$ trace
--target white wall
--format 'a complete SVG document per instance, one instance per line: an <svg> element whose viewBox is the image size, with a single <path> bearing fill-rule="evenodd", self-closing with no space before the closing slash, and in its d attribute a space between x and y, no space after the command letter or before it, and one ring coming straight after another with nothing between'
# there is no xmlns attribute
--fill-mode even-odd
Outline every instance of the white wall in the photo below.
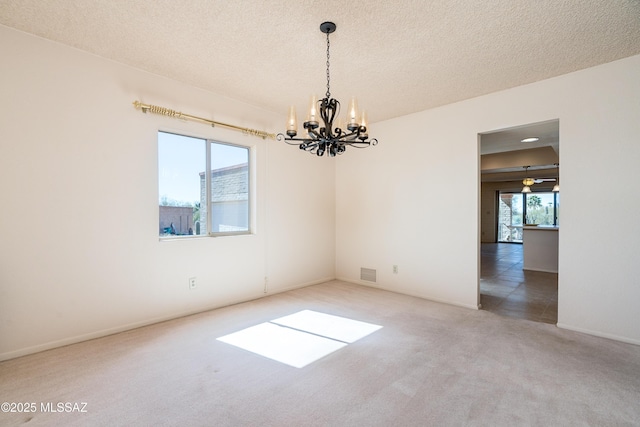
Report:
<svg viewBox="0 0 640 427"><path fill-rule="evenodd" d="M563 76L375 124L368 132L380 140L380 145L339 159L336 172L337 276L342 279L365 284L359 280L359 267L378 269L378 287L469 307L478 305L479 162L478 157L478 133L554 119L560 119L560 169L562 222L559 238L559 326L640 344L640 324L637 320L640 284L635 266L640 245L639 199L633 190L640 153L640 55ZM593 169L606 179L593 179ZM392 265L398 265L399 274L392 274Z"/></svg>
<svg viewBox="0 0 640 427"><path fill-rule="evenodd" d="M140 112L131 105L135 99L223 122L274 132L284 129L284 114L275 114L180 83L136 70L89 54L0 26L0 192L2 196L0 248L0 356L1 360L177 316L263 296L264 279L267 275L270 293L334 278L334 163L318 159L284 143L243 135L237 132ZM252 235L164 242L158 240L157 137L158 129L251 146L256 159L256 233ZM321 176L327 178L327 185L310 189L307 184ZM198 289L189 291L186 279L197 275Z"/></svg>

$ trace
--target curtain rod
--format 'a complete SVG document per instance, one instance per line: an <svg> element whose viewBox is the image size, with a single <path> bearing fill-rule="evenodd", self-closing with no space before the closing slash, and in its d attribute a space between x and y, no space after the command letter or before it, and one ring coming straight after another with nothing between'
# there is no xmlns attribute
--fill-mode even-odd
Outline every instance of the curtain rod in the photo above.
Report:
<svg viewBox="0 0 640 427"><path fill-rule="evenodd" d="M136 109L141 109L143 113L151 112L152 113L167 116L196 121L209 124L213 127L219 126L239 131L245 134L256 136L266 139L266 138L275 139L275 134L263 131L241 127L211 120L179 112L163 107L148 104L144 104L136 100L132 103Z"/></svg>

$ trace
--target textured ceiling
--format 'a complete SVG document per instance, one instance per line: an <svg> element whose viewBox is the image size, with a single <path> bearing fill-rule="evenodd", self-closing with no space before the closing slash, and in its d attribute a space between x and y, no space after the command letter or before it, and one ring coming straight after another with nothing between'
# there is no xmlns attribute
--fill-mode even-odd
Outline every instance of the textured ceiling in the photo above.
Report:
<svg viewBox="0 0 640 427"><path fill-rule="evenodd" d="M0 23L91 52L97 55L178 80L282 114L284 119L287 105L296 104L301 115L312 92L322 96L326 90L326 38L319 30L319 23L329 19L337 23L337 31L331 35L331 93L344 103L353 95L357 95L361 107L367 109L372 122L383 120L563 74L640 53L640 0L461 0L347 1L235 0L0 0Z"/></svg>

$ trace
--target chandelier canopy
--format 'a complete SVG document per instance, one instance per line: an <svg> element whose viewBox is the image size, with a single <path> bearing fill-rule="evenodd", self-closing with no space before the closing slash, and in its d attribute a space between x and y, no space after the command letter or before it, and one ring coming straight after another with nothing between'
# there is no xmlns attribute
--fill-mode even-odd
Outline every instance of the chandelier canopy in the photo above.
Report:
<svg viewBox="0 0 640 427"><path fill-rule="evenodd" d="M355 98L351 99L348 110L345 130L338 117L340 113L340 102L330 96L330 47L329 34L336 30L336 25L332 22L325 22L320 25L320 30L327 36L327 89L325 97L318 101L316 97L312 97L307 120L302 124L308 136L304 138L297 138L297 119L295 107L290 107L288 117L286 135L280 133L276 136L279 141L283 140L290 145L298 145L300 149L323 156L326 151L331 158L346 151L346 145L358 148L365 148L371 145L377 145L377 139L369 139L367 131L367 120L366 113L358 114L357 102ZM318 116L322 121L321 125L318 120ZM334 122L338 119L334 128Z"/></svg>

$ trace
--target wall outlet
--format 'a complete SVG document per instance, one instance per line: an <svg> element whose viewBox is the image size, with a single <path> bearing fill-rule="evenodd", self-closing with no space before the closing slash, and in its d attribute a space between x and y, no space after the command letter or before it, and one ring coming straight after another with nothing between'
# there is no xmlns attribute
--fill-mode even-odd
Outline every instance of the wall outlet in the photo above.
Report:
<svg viewBox="0 0 640 427"><path fill-rule="evenodd" d="M193 290L194 289L197 287L196 277L192 277L188 279L189 289Z"/></svg>
<svg viewBox="0 0 640 427"><path fill-rule="evenodd" d="M393 274L398 274L398 267L397 265L393 265Z"/></svg>

